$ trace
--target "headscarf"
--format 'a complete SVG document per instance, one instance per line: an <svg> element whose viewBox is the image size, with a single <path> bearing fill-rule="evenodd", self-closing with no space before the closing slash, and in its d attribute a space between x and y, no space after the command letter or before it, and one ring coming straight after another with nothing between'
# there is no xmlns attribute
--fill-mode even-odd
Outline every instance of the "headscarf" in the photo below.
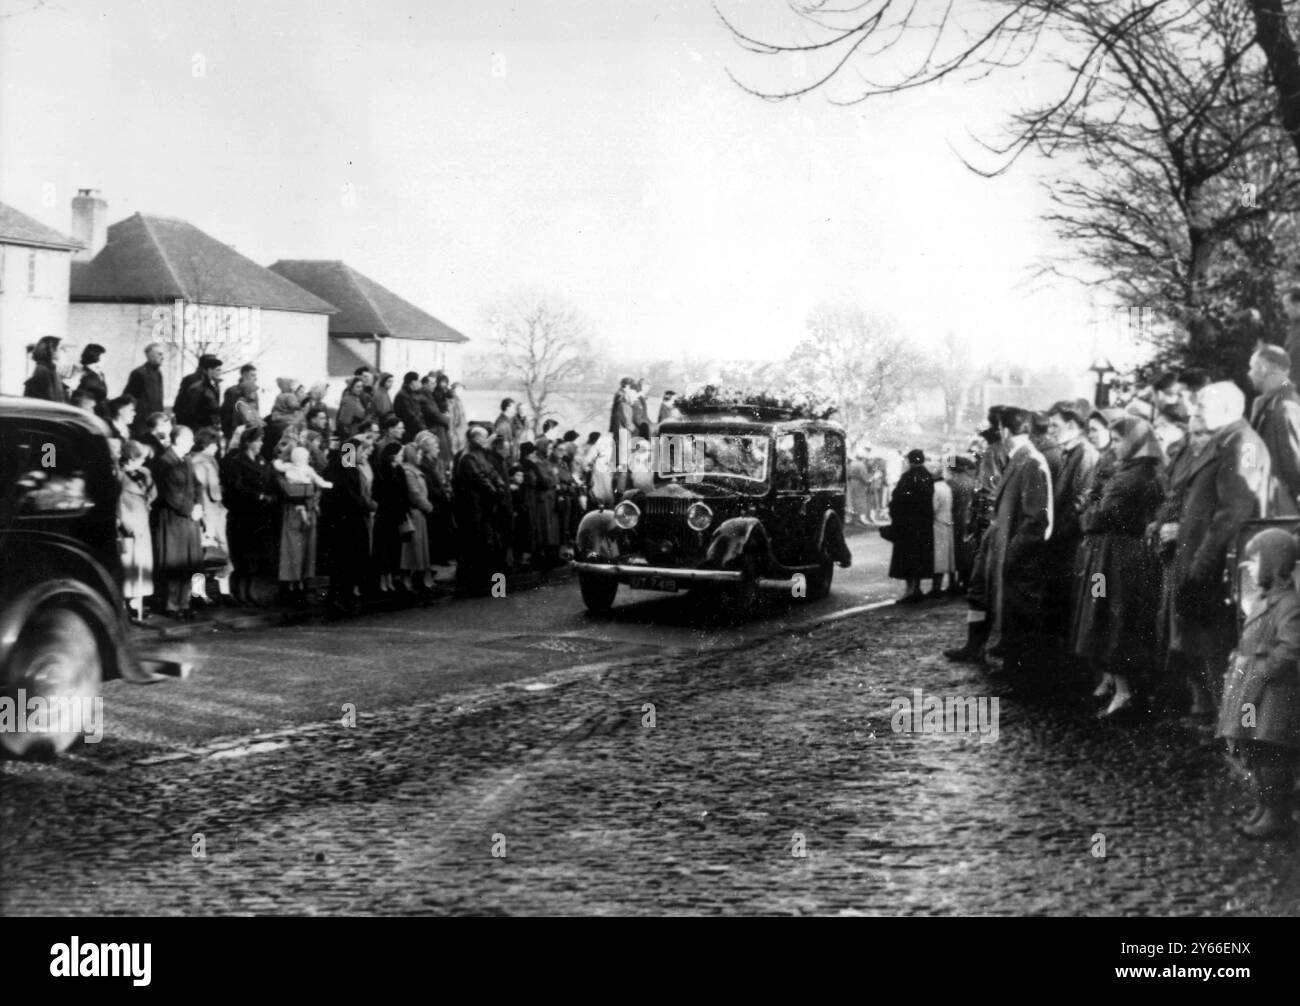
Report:
<svg viewBox="0 0 1300 1006"><path fill-rule="evenodd" d="M421 456L420 446L414 441L405 445L402 449L402 462L405 464L418 467Z"/></svg>
<svg viewBox="0 0 1300 1006"><path fill-rule="evenodd" d="M1244 558L1249 559L1259 556L1258 587L1267 591L1278 582L1289 579L1300 554L1300 544L1293 535L1279 528L1269 528L1253 536L1244 549Z"/></svg>
<svg viewBox="0 0 1300 1006"><path fill-rule="evenodd" d="M295 391L296 385L293 378L285 377L277 377L276 383L282 393L291 393Z"/></svg>
<svg viewBox="0 0 1300 1006"><path fill-rule="evenodd" d="M1112 440L1111 447L1118 463L1123 464L1149 458L1163 461L1164 455L1152 426L1147 420L1132 414L1125 414L1110 425Z"/></svg>

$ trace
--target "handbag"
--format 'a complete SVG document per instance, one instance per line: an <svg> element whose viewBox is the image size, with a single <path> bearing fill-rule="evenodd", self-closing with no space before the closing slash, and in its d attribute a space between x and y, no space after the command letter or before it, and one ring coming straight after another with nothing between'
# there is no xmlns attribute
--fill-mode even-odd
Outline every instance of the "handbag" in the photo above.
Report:
<svg viewBox="0 0 1300 1006"><path fill-rule="evenodd" d="M230 563L230 558L228 552L216 540L213 536L205 533L202 538L202 556L201 567L197 572L212 573L225 569Z"/></svg>

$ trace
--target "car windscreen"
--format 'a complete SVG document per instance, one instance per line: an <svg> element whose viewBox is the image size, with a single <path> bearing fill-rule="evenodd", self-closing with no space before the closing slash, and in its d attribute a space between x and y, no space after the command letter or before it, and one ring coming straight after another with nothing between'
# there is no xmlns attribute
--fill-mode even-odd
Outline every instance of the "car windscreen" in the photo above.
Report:
<svg viewBox="0 0 1300 1006"><path fill-rule="evenodd" d="M765 435L748 435L709 433L694 433L670 438L675 442L661 448L658 467L660 478L696 481L706 476L713 478L728 478L762 483L768 479L769 438Z"/></svg>

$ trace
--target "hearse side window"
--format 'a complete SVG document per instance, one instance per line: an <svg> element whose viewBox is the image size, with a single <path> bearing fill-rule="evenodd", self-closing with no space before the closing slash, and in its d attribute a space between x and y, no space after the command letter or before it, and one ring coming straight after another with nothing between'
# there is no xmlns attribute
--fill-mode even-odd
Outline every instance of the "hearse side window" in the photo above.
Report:
<svg viewBox="0 0 1300 1006"><path fill-rule="evenodd" d="M834 431L811 431L806 434L808 449L808 479L810 488L837 488L845 484L844 453L844 442L841 434Z"/></svg>
<svg viewBox="0 0 1300 1006"><path fill-rule="evenodd" d="M797 491L805 487L799 464L799 435L791 433L777 437L773 469L773 487L778 490Z"/></svg>
<svg viewBox="0 0 1300 1006"><path fill-rule="evenodd" d="M92 504L91 488L87 484L87 469L84 447L63 431L49 428L12 427L5 431L4 454L5 483L7 487L5 511L18 516L76 515Z"/></svg>

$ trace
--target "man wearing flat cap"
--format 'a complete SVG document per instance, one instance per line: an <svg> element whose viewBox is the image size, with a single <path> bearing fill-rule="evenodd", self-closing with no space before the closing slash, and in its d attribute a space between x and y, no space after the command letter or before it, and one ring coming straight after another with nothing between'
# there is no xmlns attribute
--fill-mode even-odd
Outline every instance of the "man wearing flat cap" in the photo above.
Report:
<svg viewBox="0 0 1300 1006"><path fill-rule="evenodd" d="M1300 397L1290 379L1291 359L1285 350L1276 345L1262 344L1256 348L1250 359L1249 379L1259 394L1252 405L1250 424L1266 445L1272 463L1269 516L1293 516L1298 512L1297 499L1300 495Z"/></svg>
<svg viewBox="0 0 1300 1006"><path fill-rule="evenodd" d="M204 354L199 358L197 370L183 380L173 406L176 424L196 430L214 427L220 430L221 420L221 395L219 386L222 361L214 355Z"/></svg>

